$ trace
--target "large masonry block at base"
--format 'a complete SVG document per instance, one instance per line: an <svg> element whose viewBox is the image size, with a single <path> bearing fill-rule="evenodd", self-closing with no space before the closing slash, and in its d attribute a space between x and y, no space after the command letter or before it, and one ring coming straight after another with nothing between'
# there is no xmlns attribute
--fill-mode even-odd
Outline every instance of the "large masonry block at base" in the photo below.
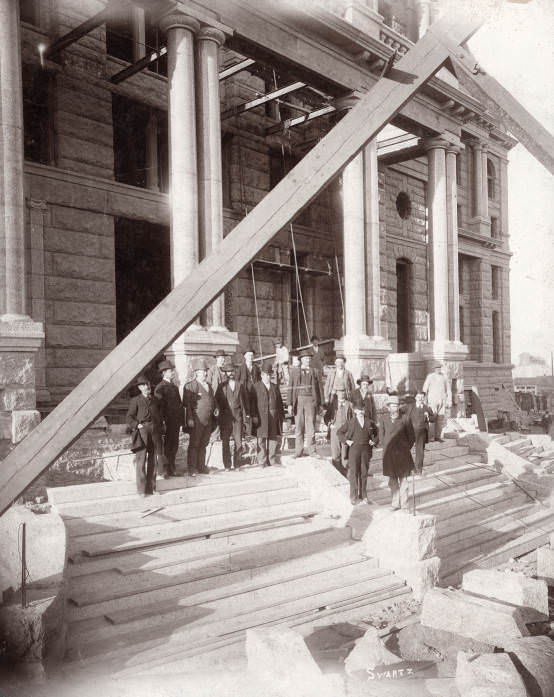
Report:
<svg viewBox="0 0 554 697"><path fill-rule="evenodd" d="M521 574L491 570L473 570L465 573L463 577L462 590L504 602L533 609L544 616L544 620L548 620L548 590L545 581L531 579Z"/></svg>

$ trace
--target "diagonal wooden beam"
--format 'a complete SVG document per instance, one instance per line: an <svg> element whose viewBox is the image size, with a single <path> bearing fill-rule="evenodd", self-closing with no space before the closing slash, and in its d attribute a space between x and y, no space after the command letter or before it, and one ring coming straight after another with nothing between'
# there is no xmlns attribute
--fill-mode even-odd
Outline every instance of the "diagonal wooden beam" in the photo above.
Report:
<svg viewBox="0 0 554 697"><path fill-rule="evenodd" d="M296 82L261 96L253 100L239 104L226 110L221 113L221 119L223 120L240 114L272 101L280 98L280 97L306 87L306 83L302 82Z"/></svg>
<svg viewBox="0 0 554 697"><path fill-rule="evenodd" d="M155 62L160 58L167 54L167 47L163 47L158 50L152 50L147 55L111 76L110 81L115 84L118 84L147 67L151 64Z"/></svg>
<svg viewBox="0 0 554 697"><path fill-rule="evenodd" d="M266 129L266 135L269 135L286 130L291 127L302 124L328 114L336 111L336 107L329 105L318 109L317 109L303 116L287 119L280 123Z"/></svg>
<svg viewBox="0 0 554 697"><path fill-rule="evenodd" d="M4 460L0 469L0 513L4 511L94 420L101 412L131 381L145 365L176 338L244 267L252 260L295 215L313 200L327 183L338 174L445 62L450 53L436 36L446 30L456 42L466 41L482 24L474 15L463 17L454 13L442 18L397 64L397 68L413 75L411 83L399 83L382 77L359 102L281 181L233 230L214 251L145 318Z"/></svg>
<svg viewBox="0 0 554 697"><path fill-rule="evenodd" d="M257 62L253 59L248 58L235 64L224 70L219 73L219 81L226 79L231 76L246 69Z"/></svg>
<svg viewBox="0 0 554 697"><path fill-rule="evenodd" d="M451 56L451 63L456 76L462 85L479 100L495 118L506 125L511 132L533 156L541 162L550 172L554 175L554 136L513 97L499 82L480 67L474 55L465 47L457 46L453 38L449 40L446 36L443 41L450 46Z"/></svg>

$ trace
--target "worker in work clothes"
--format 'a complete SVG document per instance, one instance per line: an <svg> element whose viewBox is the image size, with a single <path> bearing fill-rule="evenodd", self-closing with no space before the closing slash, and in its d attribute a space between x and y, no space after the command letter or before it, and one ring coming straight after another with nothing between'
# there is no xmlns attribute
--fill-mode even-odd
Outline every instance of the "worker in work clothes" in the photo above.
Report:
<svg viewBox="0 0 554 697"><path fill-rule="evenodd" d="M261 370L261 380L255 384L256 401L257 411L254 421L256 428L256 434L260 450L258 454L258 464L264 467L276 464L277 447L282 433L282 425L285 415L280 391L278 387L271 379L274 373L273 366L269 363L265 363Z"/></svg>
<svg viewBox="0 0 554 697"><path fill-rule="evenodd" d="M205 465L206 449L209 442L213 424L213 418L218 416L215 399L211 386L207 380L207 365L205 359L196 359L193 365L195 376L193 380L186 384L183 393L183 401L187 426L191 429L187 462L189 475L194 476L198 473L206 473L207 469Z"/></svg>
<svg viewBox="0 0 554 697"><path fill-rule="evenodd" d="M254 353L252 349L248 347L243 354L244 361L239 369L238 380L243 387L245 392L246 406L246 429L247 435L251 436L255 435L255 429L252 422L252 418L256 413L256 398L254 386L260 379L260 369L258 365L253 362Z"/></svg>
<svg viewBox="0 0 554 697"><path fill-rule="evenodd" d="M222 454L225 470L230 471L232 466L236 471L241 466L242 444L242 434L246 410L246 400L244 388L237 379L237 371L233 369L227 372L228 379L220 384L216 393L216 403L219 410L219 423L222 445ZM230 439L232 435L234 442L234 450L231 458Z"/></svg>
<svg viewBox="0 0 554 697"><path fill-rule="evenodd" d="M147 377L139 374L135 382L141 394L131 398L127 413L126 420L132 434L132 444L131 449L135 454L137 492L144 495L153 495L156 490L156 476L158 465L163 466L164 460L162 438L162 421L159 400L152 395L151 386Z"/></svg>
<svg viewBox="0 0 554 697"><path fill-rule="evenodd" d="M170 361L164 360L158 366L162 379L157 385L154 391L154 395L159 402L165 433L164 437L165 471L165 478L176 476L175 461L178 448L180 431L184 424L184 411L179 389L173 382L175 374L174 366Z"/></svg>
<svg viewBox="0 0 554 697"><path fill-rule="evenodd" d="M348 459L348 446L340 441L338 434L339 429L348 421L352 418L352 413L351 402L346 399L346 390L342 389L336 391L329 408L327 414L330 433L330 437L332 464L341 474L346 475Z"/></svg>
<svg viewBox="0 0 554 697"><path fill-rule="evenodd" d="M389 478L389 486L391 490L391 510L401 510L408 511L408 477L414 466L411 449L415 441L414 430L410 416L400 414L399 398L395 395L390 395L387 404L388 410L382 417L379 430L379 435L383 448L383 474Z"/></svg>
<svg viewBox="0 0 554 697"><path fill-rule="evenodd" d="M418 392L415 397L415 401L407 412L412 422L415 438L416 457L415 462L415 472L421 475L423 471L424 453L425 445L428 441L429 435L429 427L434 418L432 410L425 403L425 396L423 392Z"/></svg>
<svg viewBox="0 0 554 697"><path fill-rule="evenodd" d="M377 443L378 432L376 424L365 416L365 404L359 400L353 403L353 416L339 428L337 433L339 441L347 445L349 449L348 460L348 476L350 487L350 500L353 505L363 502L367 497L367 483L369 467L373 446Z"/></svg>
<svg viewBox="0 0 554 697"><path fill-rule="evenodd" d="M295 415L295 458L302 457L304 449L311 455L315 455L314 426L315 416L321 404L322 391L317 372L310 367L310 355L302 355L300 369L291 371L291 389L289 393L289 413Z"/></svg>
<svg viewBox="0 0 554 697"><path fill-rule="evenodd" d="M446 377L442 372L442 364L437 361L432 366L432 372L427 375L424 382L422 390L425 395L427 404L431 409L435 416L433 439L442 443L441 438L442 428L447 407L451 405L448 404L448 382Z"/></svg>

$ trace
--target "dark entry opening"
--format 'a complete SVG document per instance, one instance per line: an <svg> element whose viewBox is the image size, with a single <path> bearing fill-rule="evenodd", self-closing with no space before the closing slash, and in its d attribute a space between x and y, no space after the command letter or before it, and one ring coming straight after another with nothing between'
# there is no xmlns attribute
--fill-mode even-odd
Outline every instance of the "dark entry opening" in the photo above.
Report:
<svg viewBox="0 0 554 697"><path fill-rule="evenodd" d="M169 292L171 288L170 275L170 262L169 229L165 226L142 221L123 218L115 218L115 261L116 283L116 334L118 343L130 333Z"/></svg>
<svg viewBox="0 0 554 697"><path fill-rule="evenodd" d="M397 353L409 352L412 350L410 336L410 286L411 276L410 261L399 259L396 264L397 292Z"/></svg>

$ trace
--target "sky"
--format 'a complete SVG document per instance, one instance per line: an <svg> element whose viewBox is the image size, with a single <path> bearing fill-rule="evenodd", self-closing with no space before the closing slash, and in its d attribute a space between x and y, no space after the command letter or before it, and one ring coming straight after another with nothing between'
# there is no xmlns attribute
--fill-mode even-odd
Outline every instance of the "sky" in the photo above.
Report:
<svg viewBox="0 0 554 697"><path fill-rule="evenodd" d="M525 352L544 357L550 364L550 352L554 350L554 176L519 144L509 154L509 221L510 247L512 252L510 284L512 337L512 361L516 362L520 353ZM554 135L554 0L532 0L527 4L516 4L505 2L491 20L486 23L471 40L469 46L485 70L506 88Z"/></svg>

